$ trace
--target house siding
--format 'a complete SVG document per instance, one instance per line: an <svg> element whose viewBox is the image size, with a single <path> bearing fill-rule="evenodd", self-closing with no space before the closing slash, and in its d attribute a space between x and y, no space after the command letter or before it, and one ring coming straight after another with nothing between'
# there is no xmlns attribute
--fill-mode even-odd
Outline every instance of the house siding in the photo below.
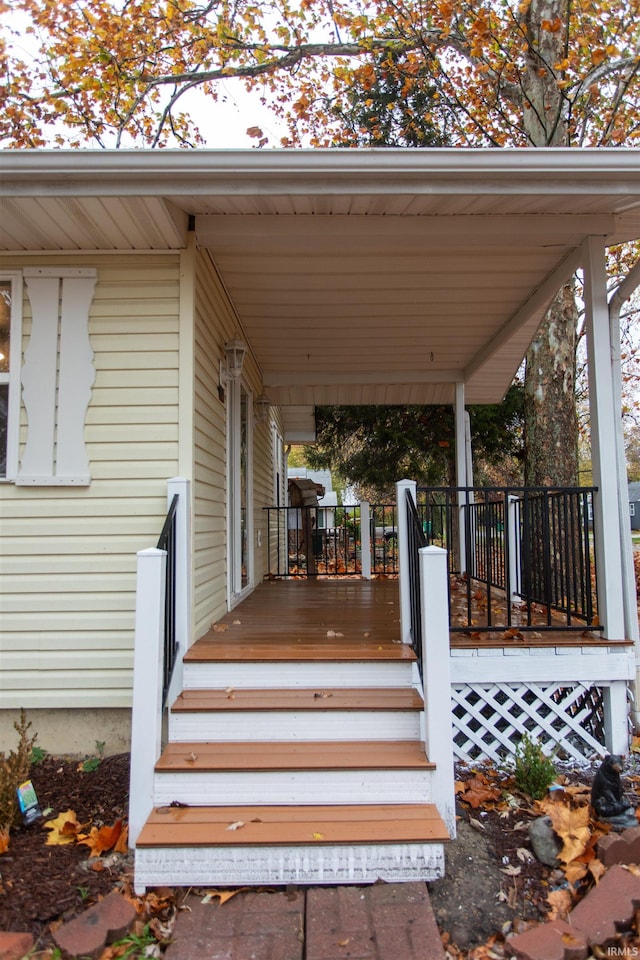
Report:
<svg viewBox="0 0 640 960"><path fill-rule="evenodd" d="M85 434L92 478L89 487L22 487L1 483L0 576L2 580L2 643L0 697L2 708L129 707L131 702L136 552L155 544L166 512L166 480L178 472L179 256L173 255L86 255L55 257L42 255L0 260L2 270L33 266L95 266L99 278L89 315L89 333L96 375L86 419ZM23 348L29 343L30 305L25 291ZM22 411L21 451L26 438L27 423Z"/></svg>
<svg viewBox="0 0 640 960"><path fill-rule="evenodd" d="M227 431L226 405L218 396L219 366L225 342L237 335L242 336L234 311L208 251L198 251L196 262L194 401L194 638L200 637L227 609L227 471L226 467ZM266 525L263 507L272 502L272 455L269 423L255 425L253 432L253 454L254 580L259 583L266 571ZM245 359L243 378L256 399L262 388L260 372L249 350ZM261 546L256 546L258 529L262 529Z"/></svg>

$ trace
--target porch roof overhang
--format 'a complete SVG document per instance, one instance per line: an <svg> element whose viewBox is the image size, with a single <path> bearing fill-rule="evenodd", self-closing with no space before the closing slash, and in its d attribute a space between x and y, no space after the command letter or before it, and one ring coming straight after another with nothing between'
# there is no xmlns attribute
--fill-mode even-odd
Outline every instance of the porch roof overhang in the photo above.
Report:
<svg viewBox="0 0 640 960"><path fill-rule="evenodd" d="M208 249L236 310L238 327L254 354L272 403L299 406L333 403L448 403L454 400L456 382L465 382L467 403L496 402L504 395L555 292L580 264L584 238L597 235L608 245L640 237L640 150L629 149L339 150L55 151L7 151L0 153L0 250L21 256L26 252L48 252L181 250L193 228L199 245Z"/></svg>

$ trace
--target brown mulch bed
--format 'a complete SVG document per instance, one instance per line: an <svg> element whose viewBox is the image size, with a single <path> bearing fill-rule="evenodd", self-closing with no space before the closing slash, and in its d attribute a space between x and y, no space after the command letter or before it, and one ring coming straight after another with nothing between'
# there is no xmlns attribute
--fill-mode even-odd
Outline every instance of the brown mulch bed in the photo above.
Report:
<svg viewBox="0 0 640 960"><path fill-rule="evenodd" d="M109 825L127 815L129 780L129 754L104 757L94 771L81 771L78 759L64 759L47 756L32 767L30 774L44 816L29 827L17 825L11 829L9 848L0 858L0 930L29 931L40 948L51 945L50 923L64 921L80 913L112 889L124 873L131 872L130 858L115 854L91 858L89 847L75 843L66 845L45 845L48 834L43 822L71 809L75 812L80 823L98 827Z"/></svg>

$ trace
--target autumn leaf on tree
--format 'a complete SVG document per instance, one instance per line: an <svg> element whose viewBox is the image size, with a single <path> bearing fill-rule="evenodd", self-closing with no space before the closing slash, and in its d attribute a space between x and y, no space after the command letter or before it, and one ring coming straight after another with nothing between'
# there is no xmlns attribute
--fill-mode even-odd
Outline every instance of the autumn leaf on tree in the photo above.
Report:
<svg viewBox="0 0 640 960"><path fill-rule="evenodd" d="M76 814L73 810L69 810L60 814L56 818L45 822L44 827L50 831L46 841L46 845L64 845L72 843L81 835L81 831L86 828L86 824L82 825L78 822Z"/></svg>
<svg viewBox="0 0 640 960"><path fill-rule="evenodd" d="M78 842L90 847L90 857L96 857L105 852L112 850L119 853L127 853L127 844L128 828L123 825L123 819L118 819L113 826L93 827L89 834L78 837Z"/></svg>

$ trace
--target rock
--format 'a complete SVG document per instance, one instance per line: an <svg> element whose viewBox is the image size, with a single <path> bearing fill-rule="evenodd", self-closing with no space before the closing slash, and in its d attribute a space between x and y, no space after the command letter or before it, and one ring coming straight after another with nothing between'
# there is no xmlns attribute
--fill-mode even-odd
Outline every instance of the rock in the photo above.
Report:
<svg viewBox="0 0 640 960"><path fill-rule="evenodd" d="M551 820L547 815L538 818L530 823L528 830L530 843L535 855L540 862L550 867L558 867L558 855L563 845L553 829Z"/></svg>

